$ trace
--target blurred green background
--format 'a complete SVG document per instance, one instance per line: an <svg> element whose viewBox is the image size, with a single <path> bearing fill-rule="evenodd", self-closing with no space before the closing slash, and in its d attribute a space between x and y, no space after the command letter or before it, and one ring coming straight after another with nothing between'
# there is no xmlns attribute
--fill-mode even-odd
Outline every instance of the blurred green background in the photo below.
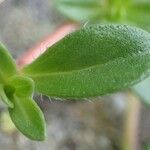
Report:
<svg viewBox="0 0 150 150"><path fill-rule="evenodd" d="M141 84L135 87L135 89L142 98L145 97L146 101L139 101L137 97L131 96L128 91L123 91L106 96L82 100L58 101L58 100L39 95L35 95L35 98L44 112L47 123L47 130L48 138L43 142L34 142L26 138L15 129L6 112L7 108L0 103L0 150L131 150L132 144L136 145L136 149L143 150L150 150L149 146L150 140L150 107L144 103L149 104L150 92L150 85L147 79ZM24 52L46 36L51 34L66 22L70 22L77 23L81 26L96 23L124 23L129 24L143 28L145 30L150 31L150 0L71 0L4 0L0 0L0 40L7 46L14 58L19 58ZM131 137L131 143L128 142ZM133 127L130 128L130 123ZM132 131L134 135L132 137Z"/></svg>

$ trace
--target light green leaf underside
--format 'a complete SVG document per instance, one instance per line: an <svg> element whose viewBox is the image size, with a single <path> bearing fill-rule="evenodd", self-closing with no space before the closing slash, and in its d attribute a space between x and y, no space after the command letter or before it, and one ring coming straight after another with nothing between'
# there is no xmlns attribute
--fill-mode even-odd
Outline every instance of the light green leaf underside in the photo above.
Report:
<svg viewBox="0 0 150 150"><path fill-rule="evenodd" d="M43 114L35 102L30 98L21 97L17 97L15 94L12 100L13 104L14 104L14 108L13 109L9 108L9 113L12 120L15 125L24 135L33 140L44 140L45 138L45 123Z"/></svg>
<svg viewBox="0 0 150 150"><path fill-rule="evenodd" d="M140 96L141 100L142 101L146 104L150 106L150 78L148 78L143 81L132 87L132 89L136 94Z"/></svg>
<svg viewBox="0 0 150 150"><path fill-rule="evenodd" d="M2 83L6 81L8 77L9 77L16 74L17 70L16 72L16 67L15 63L13 59L6 48L5 49L4 44L3 46L1 42L0 45L0 83Z"/></svg>
<svg viewBox="0 0 150 150"><path fill-rule="evenodd" d="M99 18L103 15L101 9L102 9L101 4L102 3L101 0L54 0L56 8L62 13L71 19L79 21L88 21L95 20Z"/></svg>
<svg viewBox="0 0 150 150"><path fill-rule="evenodd" d="M25 67L22 71L25 74L30 77L35 81L35 91L43 94L51 96L64 97L88 97L102 95L124 88L136 83L149 76L150 56L150 37L149 33L137 28L132 27L125 25L97 25L83 28L67 36L63 39L51 47L41 56L31 64Z"/></svg>

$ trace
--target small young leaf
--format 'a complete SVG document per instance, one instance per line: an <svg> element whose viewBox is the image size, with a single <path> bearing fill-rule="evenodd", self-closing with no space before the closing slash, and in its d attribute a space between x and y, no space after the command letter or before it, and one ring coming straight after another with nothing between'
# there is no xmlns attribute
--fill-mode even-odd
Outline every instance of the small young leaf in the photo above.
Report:
<svg viewBox="0 0 150 150"><path fill-rule="evenodd" d="M10 116L15 125L24 135L33 140L44 140L45 138L45 123L43 114L37 104L30 98L21 97L17 97L15 94L12 100L13 104L14 104L14 108L9 108L9 110Z"/></svg>
<svg viewBox="0 0 150 150"><path fill-rule="evenodd" d="M62 13L71 19L78 21L89 21L94 20L101 17L103 14L102 15L102 10L100 10L104 7L101 7L102 4L101 0L55 0L55 4L57 9Z"/></svg>
<svg viewBox="0 0 150 150"><path fill-rule="evenodd" d="M5 89L6 93L8 91L7 89L11 86L13 86L15 90L15 94L19 97L32 97L34 90L34 84L33 80L27 77L19 76L15 76L11 77L8 81L8 84L10 84L6 86ZM8 95L10 95L9 92Z"/></svg>
<svg viewBox="0 0 150 150"><path fill-rule="evenodd" d="M4 86L5 92L7 96L11 101L12 102L14 107L9 109L10 116L12 120L18 129L25 135L30 138L34 140L44 140L45 136L45 126L44 117L40 109L36 103L32 100L32 96L34 89L34 83L30 78L22 76L13 76L7 80L7 85Z"/></svg>
<svg viewBox="0 0 150 150"><path fill-rule="evenodd" d="M10 54L9 54L7 49L0 43L0 58L1 56L0 61L0 81L1 83L5 82L6 79L11 76L16 74L17 70L16 72L16 66L14 61Z"/></svg>
<svg viewBox="0 0 150 150"><path fill-rule="evenodd" d="M42 55L38 58L32 63L24 68L22 72L33 79L35 83L35 91L43 94L51 96L64 97L87 97L103 95L132 85L142 80L150 75L150 34L140 29L125 25L98 25L94 26L85 27L67 36L63 39L51 47Z"/></svg>

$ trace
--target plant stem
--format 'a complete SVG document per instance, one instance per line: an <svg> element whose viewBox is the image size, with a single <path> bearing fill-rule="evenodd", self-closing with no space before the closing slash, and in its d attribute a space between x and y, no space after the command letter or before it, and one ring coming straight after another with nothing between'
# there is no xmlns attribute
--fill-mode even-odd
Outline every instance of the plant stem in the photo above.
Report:
<svg viewBox="0 0 150 150"><path fill-rule="evenodd" d="M17 60L17 64L19 67L23 67L23 66L32 62L33 61L44 52L47 48L51 46L58 41L63 38L63 37L76 29L78 25L73 23L67 23L69 24L65 24L59 28L53 33L49 35L37 44L25 52L23 56L22 56Z"/></svg>
<svg viewBox="0 0 150 150"><path fill-rule="evenodd" d="M122 150L138 150L139 146L138 148L138 134L139 128L138 130L139 124L140 108L141 103L140 102L136 96L135 96L131 93L129 93L128 96L127 108L126 113L124 119L123 137L122 142Z"/></svg>

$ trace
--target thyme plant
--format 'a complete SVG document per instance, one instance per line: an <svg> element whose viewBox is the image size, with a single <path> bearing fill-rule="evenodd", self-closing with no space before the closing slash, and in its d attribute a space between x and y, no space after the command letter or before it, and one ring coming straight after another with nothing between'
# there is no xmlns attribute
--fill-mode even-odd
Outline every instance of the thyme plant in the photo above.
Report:
<svg viewBox="0 0 150 150"><path fill-rule="evenodd" d="M27 65L22 68L17 67L12 57L8 52L4 45L0 43L0 96L4 103L7 105L10 116L17 128L25 135L29 138L35 140L44 140L46 133L45 120L42 112L33 99L33 93L39 93L53 97L58 97L67 99L72 98L86 98L109 94L115 91L129 87L141 81L150 76L150 34L147 32L139 28L126 25L119 25L111 24L109 25L93 25L84 27L68 35L58 42L49 48L39 57L30 64Z"/></svg>

